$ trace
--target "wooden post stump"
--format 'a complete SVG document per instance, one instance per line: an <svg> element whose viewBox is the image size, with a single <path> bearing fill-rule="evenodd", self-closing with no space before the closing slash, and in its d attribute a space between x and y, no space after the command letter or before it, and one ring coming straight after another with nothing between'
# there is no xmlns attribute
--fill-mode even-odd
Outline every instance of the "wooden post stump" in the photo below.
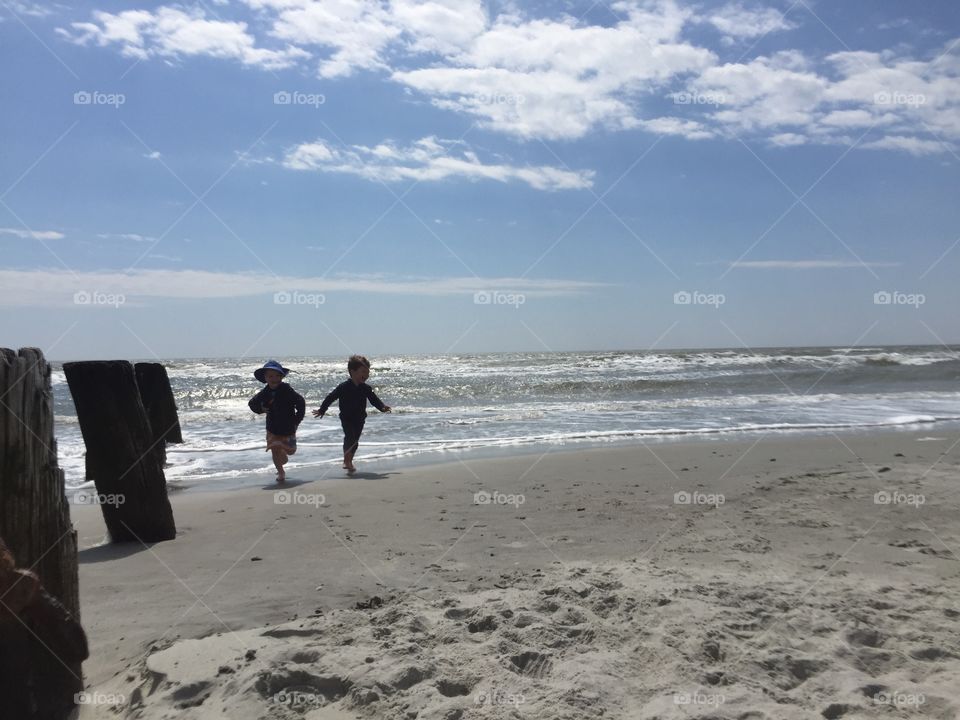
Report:
<svg viewBox="0 0 960 720"><path fill-rule="evenodd" d="M39 349L27 348L17 352L4 348L0 350L0 716L30 720L64 720L75 707L75 694L83 690L81 663L87 656L86 641L79 623L77 537L71 523L62 470L58 467L53 428L53 408L49 366ZM31 571L16 569L18 565Z"/></svg>
<svg viewBox="0 0 960 720"><path fill-rule="evenodd" d="M34 569L46 589L64 605L75 617L79 617L76 533L72 528L63 472L58 466L53 424L53 406L49 365L38 348L24 348L17 352L3 347L0 351L0 533L22 566Z"/></svg>
<svg viewBox="0 0 960 720"><path fill-rule="evenodd" d="M28 570L17 569L14 557L0 537L0 624L0 695L4 716L21 720L65 720L73 716L83 688L81 663L89 656L86 636L76 617L45 589L36 574Z"/></svg>
<svg viewBox="0 0 960 720"><path fill-rule="evenodd" d="M126 361L82 361L63 364L86 448L87 477L94 481L101 510L113 542L133 541L152 542L175 539L176 530L163 471L163 459L158 447L164 440L155 440L136 382L132 365Z"/></svg>
<svg viewBox="0 0 960 720"><path fill-rule="evenodd" d="M137 386L153 433L153 440L161 450L165 464L165 447L167 443L179 443L183 442L175 401L166 369L163 364L141 362L134 365Z"/></svg>

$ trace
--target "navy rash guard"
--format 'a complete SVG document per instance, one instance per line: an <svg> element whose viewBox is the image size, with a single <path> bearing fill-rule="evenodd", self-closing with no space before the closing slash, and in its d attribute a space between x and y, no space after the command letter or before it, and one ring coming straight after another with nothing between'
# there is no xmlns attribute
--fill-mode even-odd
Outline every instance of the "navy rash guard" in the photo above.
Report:
<svg viewBox="0 0 960 720"><path fill-rule="evenodd" d="M251 410L258 414L267 413L266 424L266 430L276 435L294 435L305 414L305 399L289 385L282 383L273 391L268 385L247 403Z"/></svg>
<svg viewBox="0 0 960 720"><path fill-rule="evenodd" d="M371 387L365 383L357 385L351 380L346 380L331 391L323 401L320 408L321 415L325 413L334 400L339 399L340 418L353 421L366 419L366 406L367 400L380 411L384 411L385 405L377 396Z"/></svg>

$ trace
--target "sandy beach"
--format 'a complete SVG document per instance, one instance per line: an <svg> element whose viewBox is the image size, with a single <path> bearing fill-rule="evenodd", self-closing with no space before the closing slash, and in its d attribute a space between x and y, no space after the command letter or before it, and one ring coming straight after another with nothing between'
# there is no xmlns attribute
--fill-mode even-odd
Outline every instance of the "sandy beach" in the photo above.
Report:
<svg viewBox="0 0 960 720"><path fill-rule="evenodd" d="M957 439L947 431L792 437L591 449L444 464L387 473L361 472L358 477L295 478L279 495L273 486L222 493L185 492L171 497L179 529L177 540L148 546L103 546L103 522L95 508L74 508L80 539L82 620L91 640L91 657L84 667L92 704L82 707L81 717L236 718L790 718L956 717L960 709L960 639Z"/></svg>

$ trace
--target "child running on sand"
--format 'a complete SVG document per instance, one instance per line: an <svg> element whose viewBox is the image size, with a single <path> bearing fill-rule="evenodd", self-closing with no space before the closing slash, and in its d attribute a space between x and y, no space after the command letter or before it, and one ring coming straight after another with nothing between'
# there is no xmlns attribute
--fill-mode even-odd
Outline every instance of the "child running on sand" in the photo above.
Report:
<svg viewBox="0 0 960 720"><path fill-rule="evenodd" d="M290 371L271 359L265 365L254 372L255 378L262 383L266 383L266 387L250 400L248 404L251 410L258 414L266 413L266 433L267 451L272 452L273 461L277 471L276 483L285 483L286 476L283 466L288 462L288 456L296 453L296 431L305 414L305 399L282 380Z"/></svg>
<svg viewBox="0 0 960 720"><path fill-rule="evenodd" d="M356 470L353 460L365 424L367 399L381 412L391 412L391 408L383 403L366 382L370 373L370 364L367 358L361 355L352 355L348 361L348 371L350 379L337 386L323 401L319 409L313 411L314 417L323 417L335 398L339 400L340 421L344 434L343 449L344 453L343 466L351 474Z"/></svg>

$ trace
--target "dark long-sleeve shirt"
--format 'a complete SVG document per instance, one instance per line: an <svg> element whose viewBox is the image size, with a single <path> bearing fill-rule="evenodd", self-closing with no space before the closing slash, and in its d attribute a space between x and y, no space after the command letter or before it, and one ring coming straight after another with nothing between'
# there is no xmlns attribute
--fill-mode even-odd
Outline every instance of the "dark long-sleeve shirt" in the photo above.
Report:
<svg viewBox="0 0 960 720"><path fill-rule="evenodd" d="M340 417L349 420L359 420L366 418L366 406L367 400L380 411L384 411L386 406L377 396L371 387L365 383L357 385L351 380L346 380L331 391L323 401L320 408L321 415L325 413L334 400L339 400Z"/></svg>
<svg viewBox="0 0 960 720"><path fill-rule="evenodd" d="M297 428L305 415L305 399L286 383L282 383L274 390L267 386L251 399L248 404L251 410L258 414L267 413L266 424L266 430L277 435L291 435L296 433Z"/></svg>

